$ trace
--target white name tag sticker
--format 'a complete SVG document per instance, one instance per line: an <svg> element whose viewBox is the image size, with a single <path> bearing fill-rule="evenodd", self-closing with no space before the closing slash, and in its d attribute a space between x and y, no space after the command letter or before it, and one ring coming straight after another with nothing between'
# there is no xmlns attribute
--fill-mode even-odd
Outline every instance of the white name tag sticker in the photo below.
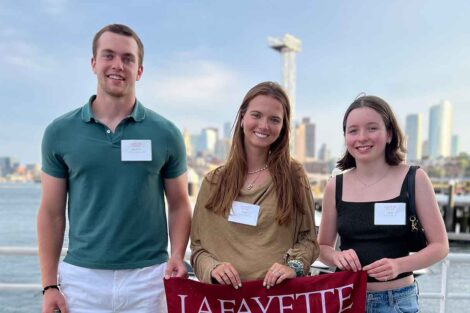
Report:
<svg viewBox="0 0 470 313"><path fill-rule="evenodd" d="M406 203L375 203L374 210L374 225L406 225Z"/></svg>
<svg viewBox="0 0 470 313"><path fill-rule="evenodd" d="M261 206L237 201L232 202L232 206L229 217L228 216L228 221L247 225L256 226L257 224L260 208Z"/></svg>
<svg viewBox="0 0 470 313"><path fill-rule="evenodd" d="M151 140L121 140L121 161L151 161L152 157Z"/></svg>

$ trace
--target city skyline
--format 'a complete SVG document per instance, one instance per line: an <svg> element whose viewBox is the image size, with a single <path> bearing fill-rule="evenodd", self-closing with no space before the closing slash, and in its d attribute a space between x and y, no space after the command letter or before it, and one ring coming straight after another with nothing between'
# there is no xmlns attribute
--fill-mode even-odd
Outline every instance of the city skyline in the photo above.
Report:
<svg viewBox="0 0 470 313"><path fill-rule="evenodd" d="M343 152L342 120L345 109L360 92L378 95L391 104L404 131L406 115L421 113L423 117L423 137L428 136L429 108L447 99L453 106L453 133L459 136L460 151L470 152L470 141L464 135L470 133L470 93L467 87L470 83L470 22L466 15L470 6L466 1L454 1L450 4L438 1L416 2L401 1L385 2L368 1L344 2L297 1L288 5L283 1L270 1L268 7L265 2L243 0L232 3L207 1L193 2L138 1L134 2L116 1L110 6L104 3L78 2L63 0L43 0L32 2L7 0L0 2L0 100L2 104L0 143L0 155L14 155L24 163L40 163L40 144L44 128L55 118L84 104L96 89L96 79L90 70L91 38L103 25L116 22L127 24L136 30L145 44L144 75L137 85L137 96L145 105L173 121L182 130L186 128L193 134L204 128L216 127L221 130L228 120L232 123L244 94L256 83L266 80L281 82L281 56L269 47L267 37L281 37L288 33L302 40L302 50L296 55L296 124L305 116L315 125L316 150L326 143L334 158Z"/></svg>

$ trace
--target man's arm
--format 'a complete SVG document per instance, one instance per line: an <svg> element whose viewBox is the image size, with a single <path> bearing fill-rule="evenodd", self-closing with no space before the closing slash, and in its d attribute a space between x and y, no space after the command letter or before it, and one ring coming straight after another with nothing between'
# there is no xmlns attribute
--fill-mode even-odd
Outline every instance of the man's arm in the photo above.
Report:
<svg viewBox="0 0 470 313"><path fill-rule="evenodd" d="M184 256L188 242L190 230L191 216L191 207L188 195L188 189L187 174L185 173L178 177L171 179L165 179L165 192L168 204L169 233L171 248L171 253L165 273L166 280L172 276L181 277L186 277L187 273L187 270L184 264Z"/></svg>
<svg viewBox="0 0 470 313"><path fill-rule="evenodd" d="M57 285L58 264L63 243L64 234L66 223L65 211L67 192L67 184L65 179L61 179L42 173L41 177L42 191L42 195L37 222L37 232L42 286ZM61 312L67 312L65 304L65 300L60 292L56 289L49 289L44 293L43 310L44 313L52 313L55 308L60 308Z"/></svg>

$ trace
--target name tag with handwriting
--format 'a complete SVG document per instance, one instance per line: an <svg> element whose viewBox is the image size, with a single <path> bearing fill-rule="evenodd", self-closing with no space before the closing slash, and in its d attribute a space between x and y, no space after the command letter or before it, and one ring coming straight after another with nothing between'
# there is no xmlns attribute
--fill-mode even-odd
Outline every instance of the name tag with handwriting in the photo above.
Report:
<svg viewBox="0 0 470 313"><path fill-rule="evenodd" d="M374 208L374 225L406 225L406 203L375 203Z"/></svg>
<svg viewBox="0 0 470 313"><path fill-rule="evenodd" d="M247 225L256 226L257 224L260 208L261 206L237 201L234 201L228 218L228 221Z"/></svg>

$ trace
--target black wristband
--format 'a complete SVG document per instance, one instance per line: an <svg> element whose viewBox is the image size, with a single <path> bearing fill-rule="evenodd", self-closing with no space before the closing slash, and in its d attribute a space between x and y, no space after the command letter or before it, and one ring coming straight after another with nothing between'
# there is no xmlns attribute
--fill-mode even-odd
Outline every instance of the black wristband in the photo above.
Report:
<svg viewBox="0 0 470 313"><path fill-rule="evenodd" d="M60 284L56 285L49 285L43 288L45 289L42 290L42 294L44 295L47 290L50 289L55 289L60 290L59 288Z"/></svg>

